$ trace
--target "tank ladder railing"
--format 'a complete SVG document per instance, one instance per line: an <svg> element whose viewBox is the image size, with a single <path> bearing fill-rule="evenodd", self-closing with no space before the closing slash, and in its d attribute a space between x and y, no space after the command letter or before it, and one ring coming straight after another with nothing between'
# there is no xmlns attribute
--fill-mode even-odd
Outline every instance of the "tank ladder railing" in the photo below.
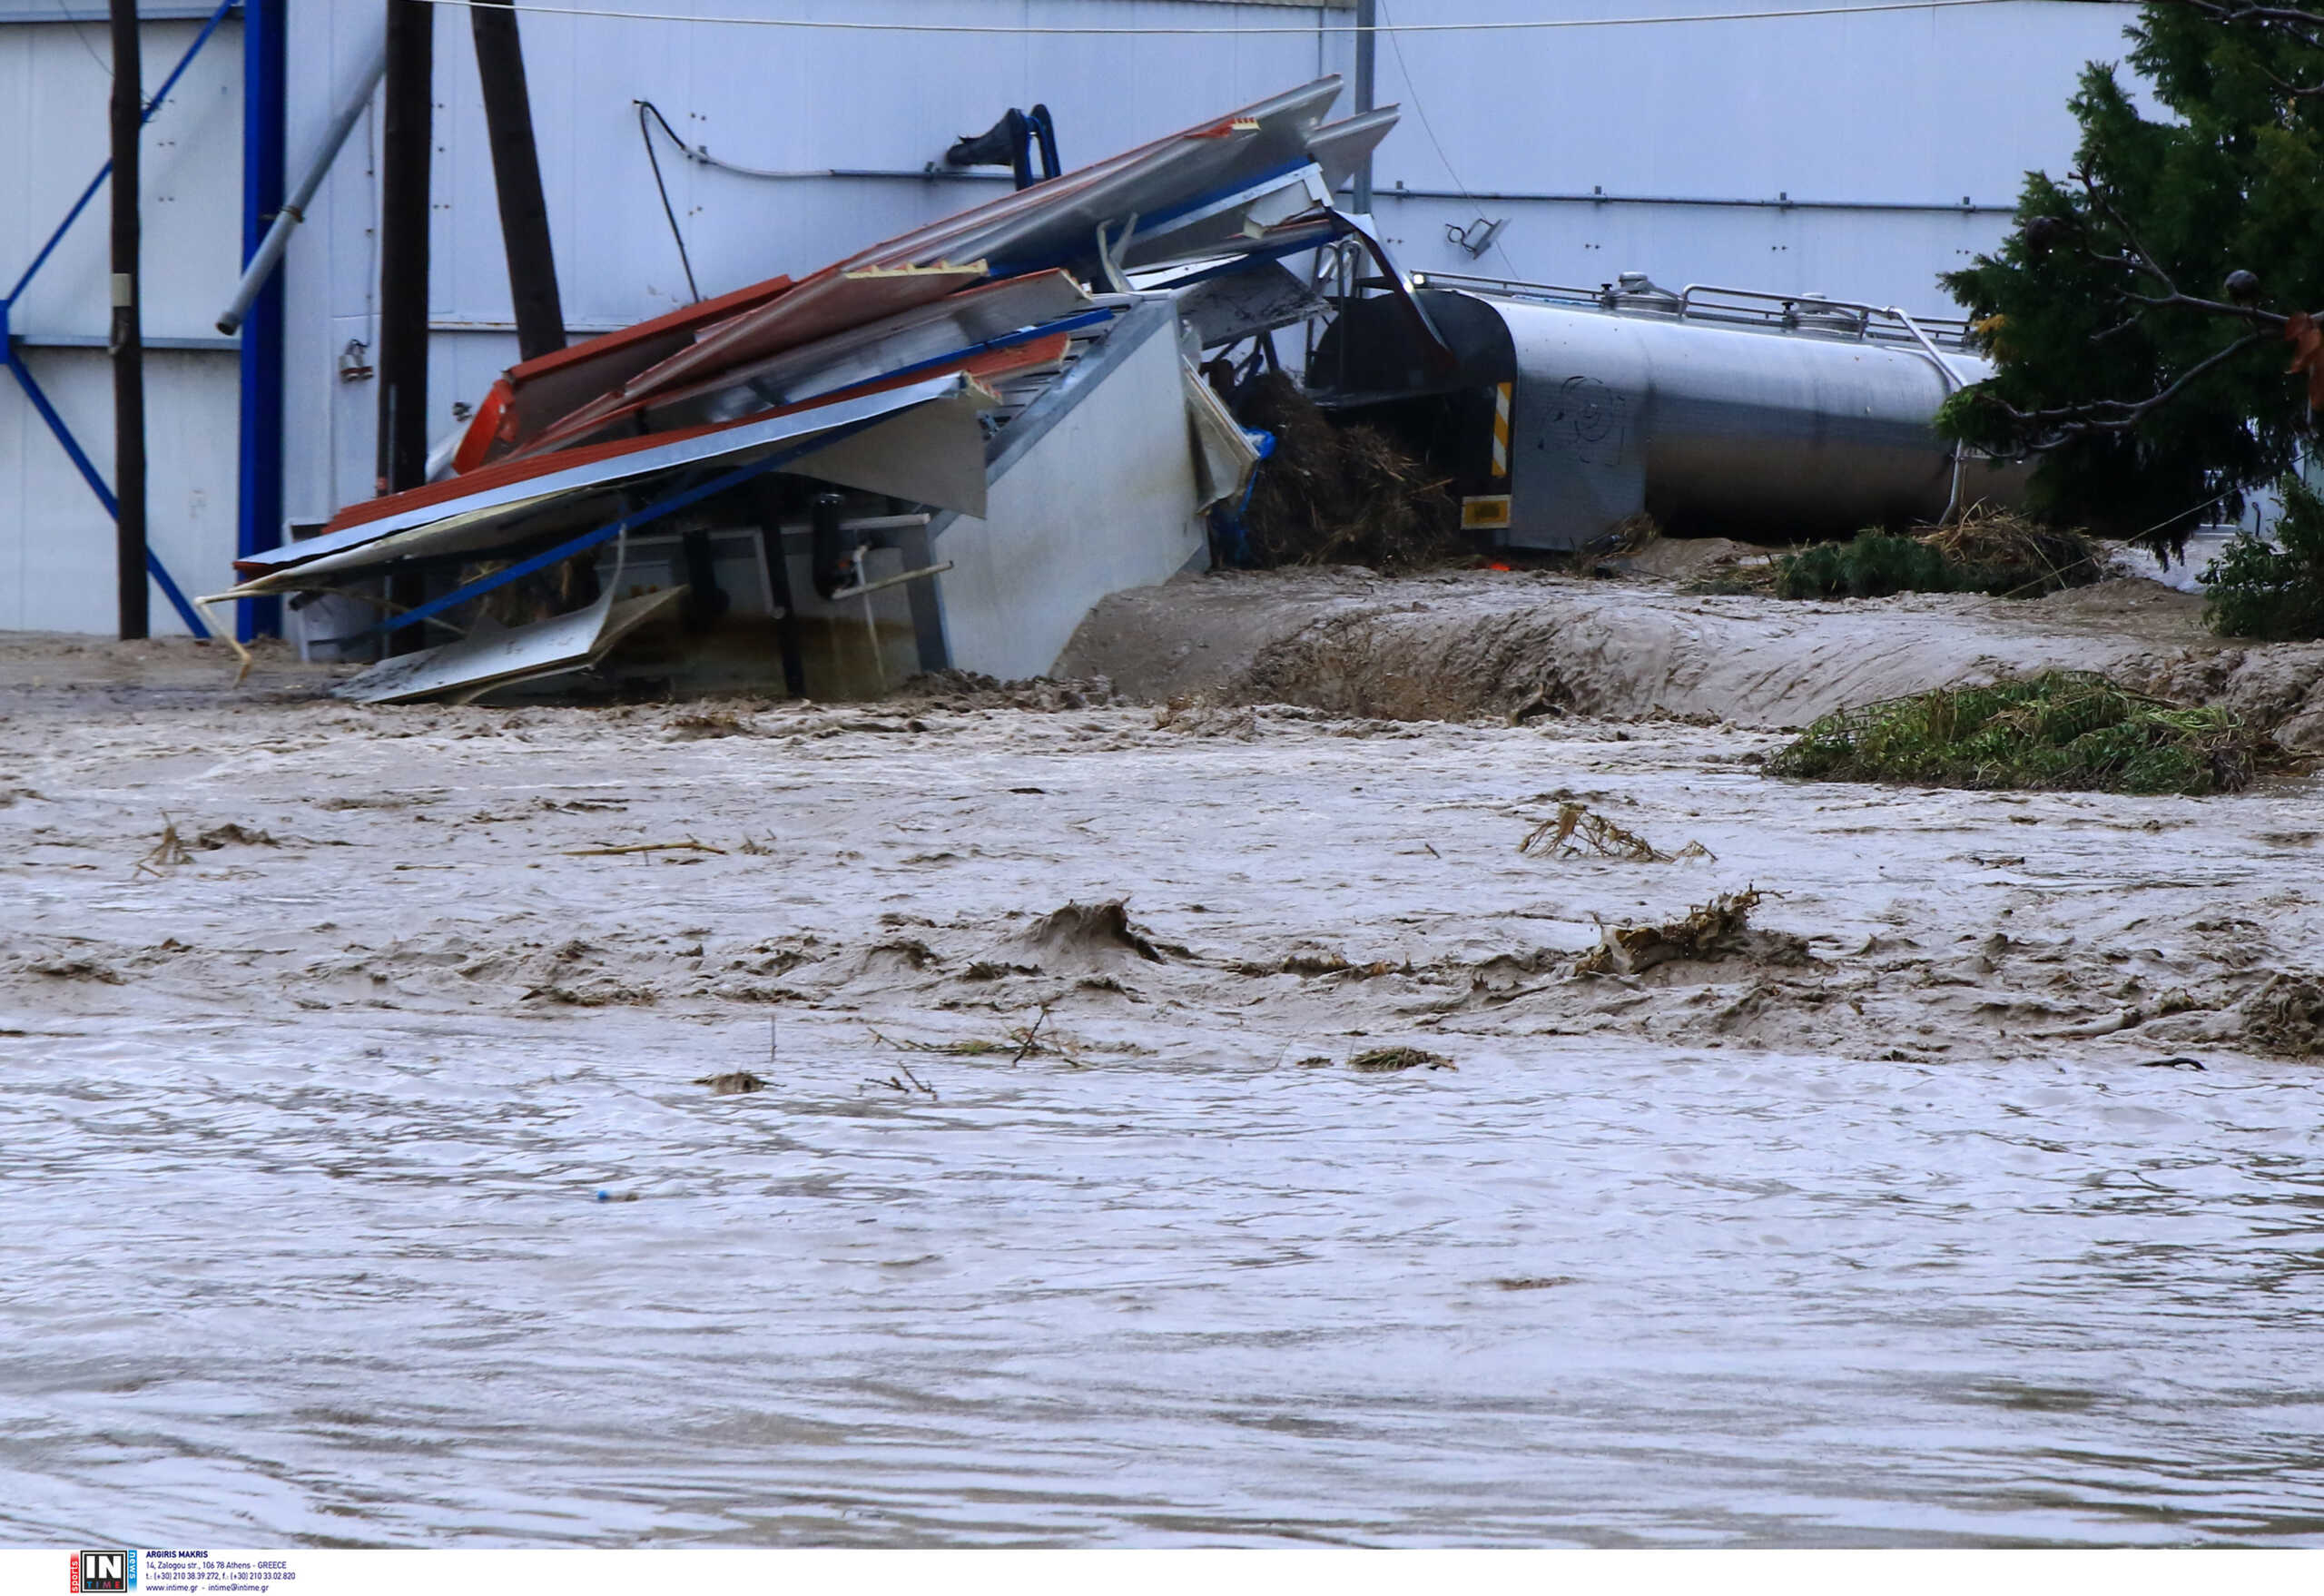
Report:
<svg viewBox="0 0 2324 1596"><path fill-rule="evenodd" d="M1855 312L1852 328L1825 330L1852 335L1866 341L1934 347L1942 342L1965 346L1968 333L1967 322L1953 319L1909 316L1899 309L1810 296L1696 284L1680 293L1626 294L1617 286L1590 287L1554 284L1451 272L1414 273L1415 286L1443 286L1621 313L1659 315L1768 330L1817 330L1803 324L1803 318L1824 312ZM1718 296L1748 303L1697 303L1687 300L1688 294ZM1894 329L1876 324L1880 318L1894 319Z"/></svg>

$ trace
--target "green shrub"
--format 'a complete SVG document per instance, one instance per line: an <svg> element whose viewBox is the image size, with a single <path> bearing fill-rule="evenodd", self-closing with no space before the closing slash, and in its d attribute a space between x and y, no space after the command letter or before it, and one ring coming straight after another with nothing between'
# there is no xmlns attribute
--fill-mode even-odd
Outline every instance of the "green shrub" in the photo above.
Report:
<svg viewBox="0 0 2324 1596"><path fill-rule="evenodd" d="M2095 790L2140 794L2199 794L2236 790L2250 783L2266 743L2224 709L2177 705L2132 692L2093 672L2051 671L1975 687L1948 688L1851 709L1821 719L1768 763L1768 774L1815 779L1866 781L1984 789Z"/></svg>
<svg viewBox="0 0 2324 1596"><path fill-rule="evenodd" d="M1898 536L1868 527L1846 545L1821 545L1777 560L1775 590L1783 598L1883 597L1904 592L1981 592L1996 596L2032 596L2096 580L2103 573L2096 548L2080 530L2048 527L2008 512L1979 509L1951 525L1912 536Z"/></svg>
<svg viewBox="0 0 2324 1596"><path fill-rule="evenodd" d="M1788 599L1887 596L1905 592L1952 592L1964 590L1960 571L1941 554L1915 539L1866 528L1847 544L1821 545L1778 559L1776 586L1778 596Z"/></svg>
<svg viewBox="0 0 2324 1596"><path fill-rule="evenodd" d="M2204 617L2212 630L2223 635L2265 640L2324 638L2324 499L2296 478L2286 478L2280 485L2284 506L2273 546L2247 532L2240 532L2204 574L2210 596Z"/></svg>

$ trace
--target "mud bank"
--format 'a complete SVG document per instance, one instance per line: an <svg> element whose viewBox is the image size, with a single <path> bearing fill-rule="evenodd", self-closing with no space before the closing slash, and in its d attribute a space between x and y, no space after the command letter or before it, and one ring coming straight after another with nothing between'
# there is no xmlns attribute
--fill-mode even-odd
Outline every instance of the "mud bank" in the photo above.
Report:
<svg viewBox="0 0 2324 1596"><path fill-rule="evenodd" d="M1763 728L1798 726L1837 708L1999 674L2055 666L2108 671L2152 690L2227 704L2297 749L2324 748L2324 645L2225 645L2201 626L2201 600L2142 579L2119 579L2027 602L1936 594L1843 603L1786 602L1756 596L1691 595L1666 582L1473 571L1392 578L1338 569L1209 576L1113 596L1092 612L1059 664L1063 673L1105 675L1129 695L1158 700L1197 694L1236 704L1290 703L1340 714L1407 720L1567 714L1631 719L1662 714Z"/></svg>

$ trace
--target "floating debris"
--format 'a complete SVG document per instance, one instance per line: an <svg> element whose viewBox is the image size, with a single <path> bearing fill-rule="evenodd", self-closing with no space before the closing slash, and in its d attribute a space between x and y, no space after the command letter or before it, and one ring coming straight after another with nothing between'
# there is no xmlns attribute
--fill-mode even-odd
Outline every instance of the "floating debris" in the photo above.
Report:
<svg viewBox="0 0 2324 1596"><path fill-rule="evenodd" d="M2242 1039L2264 1051L2290 1057L2314 1057L2324 1053L2324 980L2315 976L2278 974L2243 1004Z"/></svg>
<svg viewBox="0 0 2324 1596"><path fill-rule="evenodd" d="M744 1070L722 1073L697 1079L692 1084L706 1086L717 1096L740 1095L763 1090L769 1083L751 1072Z"/></svg>
<svg viewBox="0 0 2324 1596"><path fill-rule="evenodd" d="M1557 814L1535 826L1519 844L1519 852L1531 852L1539 844L1541 853L1551 857L1571 857L1586 853L1641 862L1667 862L1688 858L1716 859L1716 855L1699 842L1691 842L1675 853L1664 853L1644 837L1590 810L1583 803L1562 803Z"/></svg>
<svg viewBox="0 0 2324 1596"><path fill-rule="evenodd" d="M1413 1048L1398 1046L1375 1049L1355 1055L1349 1061L1351 1069L1363 1073L1380 1073L1399 1072L1423 1067L1432 1069L1451 1069L1458 1068L1449 1059L1442 1055Z"/></svg>
<svg viewBox="0 0 2324 1596"><path fill-rule="evenodd" d="M164 830L155 846L139 860L133 868L133 876L150 873L156 875L191 862L191 853L171 818L165 814Z"/></svg>
<svg viewBox="0 0 2324 1596"><path fill-rule="evenodd" d="M1690 910L1683 919L1660 924L1620 928L1600 927L1601 944L1581 957L1573 967L1576 975L1635 975L1661 963L1678 961L1714 961L1742 951L1749 914L1765 896L1753 887L1738 893L1723 894Z"/></svg>
<svg viewBox="0 0 2324 1596"><path fill-rule="evenodd" d="M231 845L255 846L278 846L277 840L264 832L230 822L203 831L197 834L192 846L206 851L216 851Z"/></svg>

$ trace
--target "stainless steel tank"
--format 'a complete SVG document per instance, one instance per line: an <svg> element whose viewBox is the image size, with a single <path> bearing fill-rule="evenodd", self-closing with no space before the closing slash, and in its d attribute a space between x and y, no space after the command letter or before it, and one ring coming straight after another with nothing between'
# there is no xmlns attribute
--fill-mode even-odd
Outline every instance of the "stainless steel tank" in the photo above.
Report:
<svg viewBox="0 0 2324 1596"><path fill-rule="evenodd" d="M1936 409L1955 388L1990 376L1989 364L1963 347L1959 323L1925 323L1891 310L1729 290L1664 291L1635 273L1599 292L1430 278L1419 295L1456 362L1431 372L1394 315L1354 300L1315 350L1309 376L1321 403L1347 411L1378 410L1408 438L1415 438L1415 402L1430 395L1462 418L1424 428L1426 449L1456 478L1467 524L1509 547L1564 550L1586 546L1626 517L1644 512L1669 531L1782 537L1839 535L1867 525L1936 519L1952 503L2018 502L2024 472L1973 457L1963 459L1932 429Z"/></svg>

